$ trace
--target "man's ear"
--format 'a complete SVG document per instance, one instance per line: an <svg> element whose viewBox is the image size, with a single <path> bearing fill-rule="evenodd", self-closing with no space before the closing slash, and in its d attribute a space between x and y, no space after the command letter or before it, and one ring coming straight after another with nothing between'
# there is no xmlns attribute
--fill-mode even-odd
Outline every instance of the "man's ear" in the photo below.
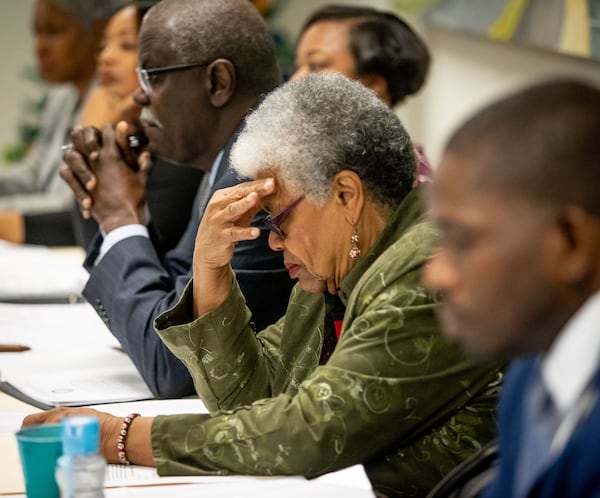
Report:
<svg viewBox="0 0 600 498"><path fill-rule="evenodd" d="M360 217L365 201L365 192L362 180L353 170L345 169L336 174L333 181L333 187L335 200L336 204L346 212L346 217L351 224L355 224Z"/></svg>
<svg viewBox="0 0 600 498"><path fill-rule="evenodd" d="M557 252L559 265L558 272L563 283L571 285L582 285L590 278L599 278L595 275L600 255L600 224L597 219L578 206L567 206L559 215L556 224L559 243L554 246Z"/></svg>
<svg viewBox="0 0 600 498"><path fill-rule="evenodd" d="M226 59L215 59L207 68L207 88L210 101L213 106L219 108L224 107L232 98L235 92L237 83L235 67L232 62Z"/></svg>

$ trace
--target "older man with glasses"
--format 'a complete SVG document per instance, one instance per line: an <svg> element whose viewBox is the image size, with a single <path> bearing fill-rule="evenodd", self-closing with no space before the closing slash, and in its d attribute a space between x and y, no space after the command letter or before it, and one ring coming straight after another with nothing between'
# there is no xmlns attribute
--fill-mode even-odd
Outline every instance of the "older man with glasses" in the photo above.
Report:
<svg viewBox="0 0 600 498"><path fill-rule="evenodd" d="M91 248L86 264L90 277L83 294L96 309L133 361L154 394L160 397L176 397L195 393L191 377L185 367L164 345L154 331L153 323L158 314L176 304L190 276L196 234L205 206L213 191L239 183L240 179L228 169L229 152L245 117L261 98L279 84L280 77L270 35L262 18L247 0L224 2L218 0L164 0L148 11L139 34L138 74L141 89L133 98L142 108L141 123L151 151L156 156L205 171L188 227L177 247L166 254L161 254L153 237L152 226L146 218L144 196L148 156L144 152L132 168L127 140L128 125L120 122L115 129L108 127L100 134L90 127L78 130L72 134L73 149L65 152L66 166L61 173L76 195L83 210L99 222L103 234ZM255 326L260 329L273 322L283 314L293 282L289 278L280 255L268 249L268 233L264 232L259 239L237 244L232 262L238 281L244 290ZM252 222L256 227L264 224L265 213L259 213Z"/></svg>
<svg viewBox="0 0 600 498"><path fill-rule="evenodd" d="M148 69L137 67L136 70L141 88L149 96L152 92L151 78L156 75L172 72L186 70L198 67L208 66L210 62L203 62L201 63L196 63L184 64Z"/></svg>

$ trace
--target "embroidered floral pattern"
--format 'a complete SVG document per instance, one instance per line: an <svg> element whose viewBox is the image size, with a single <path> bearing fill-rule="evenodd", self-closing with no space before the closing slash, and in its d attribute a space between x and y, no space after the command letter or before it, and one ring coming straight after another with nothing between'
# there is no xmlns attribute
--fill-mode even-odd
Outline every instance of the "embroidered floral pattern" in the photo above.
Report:
<svg viewBox="0 0 600 498"><path fill-rule="evenodd" d="M420 270L437 236L429 224L420 222L415 196L409 196L376 246L364 255L342 284L339 295L346 307L340 339L327 364L319 366L326 306L323 296L306 293L294 288L285 318L256 335L247 324L243 298L236 287L221 308L188 324L189 286L180 304L157 320L156 327L162 338L185 363L196 382L197 391L214 415L182 415L156 418L153 427L154 454L161 474L210 473L297 474L312 476L363 461L376 488L389 495L422 496L453 466L494 436L493 414L499 383L498 365L472 365L458 347L440 335L435 317L435 297L420 285Z"/></svg>

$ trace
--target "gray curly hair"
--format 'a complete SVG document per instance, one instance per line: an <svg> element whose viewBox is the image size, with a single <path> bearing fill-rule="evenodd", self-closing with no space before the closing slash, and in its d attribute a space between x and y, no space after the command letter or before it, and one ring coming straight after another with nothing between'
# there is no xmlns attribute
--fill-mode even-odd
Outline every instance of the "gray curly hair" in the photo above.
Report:
<svg viewBox="0 0 600 498"><path fill-rule="evenodd" d="M261 173L274 174L293 193L303 193L321 205L327 200L331 192L333 177L342 169L349 169L357 173L363 182L368 196L382 206L395 209L411 189L416 168L416 160L410 139L399 119L372 91L340 74L313 74L285 84L267 96L257 109L248 116L244 128L231 151L231 165L242 176L254 178Z"/></svg>
<svg viewBox="0 0 600 498"><path fill-rule="evenodd" d="M52 0L52 2L65 11L70 14L83 29L89 28L95 21L106 20L112 16L118 10L129 3L127 0Z"/></svg>

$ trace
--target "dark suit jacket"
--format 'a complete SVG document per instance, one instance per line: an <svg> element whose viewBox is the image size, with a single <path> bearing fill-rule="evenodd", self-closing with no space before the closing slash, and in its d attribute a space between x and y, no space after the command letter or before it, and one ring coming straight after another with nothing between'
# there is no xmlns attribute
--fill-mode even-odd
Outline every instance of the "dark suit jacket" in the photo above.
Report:
<svg viewBox="0 0 600 498"><path fill-rule="evenodd" d="M134 363L152 392L159 397L179 397L195 393L192 380L186 368L163 344L153 329L154 318L177 303L184 287L191 277L191 268L196 234L201 217L197 204L197 199L187 228L177 246L162 258L153 241L143 237L130 237L119 242L108 251L97 265L93 266L102 240L97 240L84 263L91 275L82 294L94 307ZM257 330L261 330L284 314L293 283L283 265L282 254L268 248L268 232L263 231L258 239L237 244L231 263L251 311ZM211 191L237 184L241 181L228 166L233 137L225 150ZM259 213L252 222L259 226L265 213Z"/></svg>
<svg viewBox="0 0 600 498"><path fill-rule="evenodd" d="M592 381L592 391L597 396L590 412L580 421L563 450L552 460L534 481L527 497L563 498L574 497L600 497L600 403L598 396L600 389L600 368ZM498 476L482 496L486 498L506 498L514 496L513 489L515 478L517 457L522 434L523 409L525 402L526 387L533 374L536 362L535 357L514 361L505 377L499 412L500 450L500 468Z"/></svg>
<svg viewBox="0 0 600 498"><path fill-rule="evenodd" d="M153 157L152 169L149 174L146 187L146 200L152 222L153 235L156 239L154 244L156 248L165 252L174 248L179 242L190 220L187 216L181 216L181 213L190 213L203 175L202 170L179 165L158 157ZM84 219L78 206L74 206L70 215L76 244L86 248L95 240L98 233L98 225L93 218Z"/></svg>

